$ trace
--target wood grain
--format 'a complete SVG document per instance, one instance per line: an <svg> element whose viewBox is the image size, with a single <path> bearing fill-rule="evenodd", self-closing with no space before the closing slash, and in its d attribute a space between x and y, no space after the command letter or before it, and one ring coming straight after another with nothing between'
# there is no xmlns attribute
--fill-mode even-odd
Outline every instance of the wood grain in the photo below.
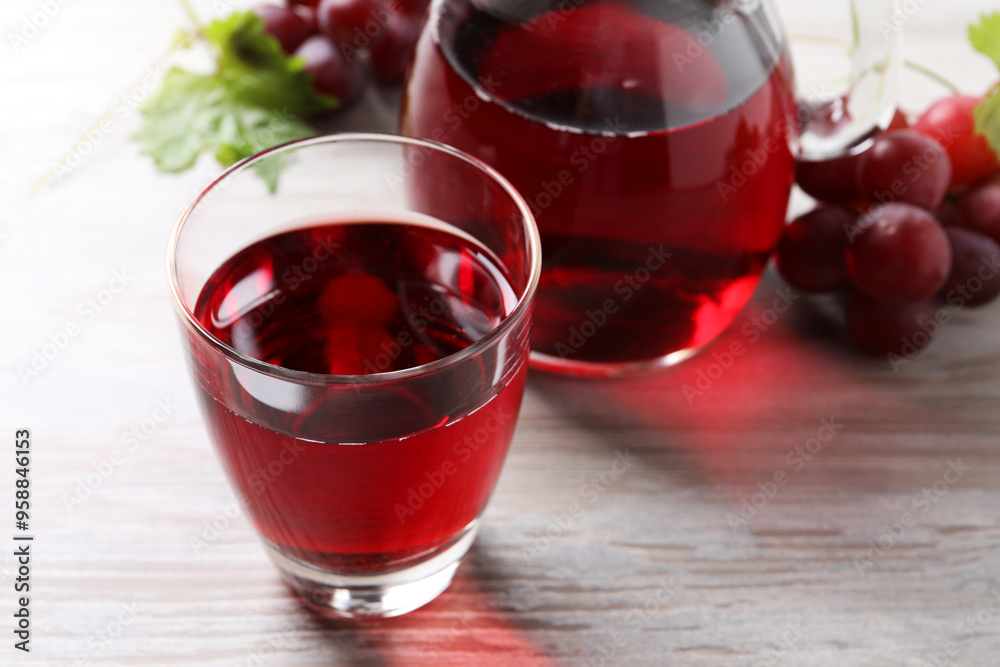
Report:
<svg viewBox="0 0 1000 667"><path fill-rule="evenodd" d="M143 666L166 665L414 666L791 665L996 665L1000 650L1000 307L958 314L931 349L896 372L884 360L860 358L844 343L830 304L802 299L755 340L749 332L782 286L770 276L745 314L710 350L669 372L622 381L579 382L533 374L512 451L475 546L452 587L431 605L401 618L363 623L329 623L309 617L285 590L234 502L197 413L165 287L161 261L170 225L184 203L216 170L210 160L176 178L157 175L127 139L137 122L129 115L73 173L30 199L29 186L167 45L184 17L175 3L69 2L29 44L0 58L4 95L0 96L0 189L0 275L7 315L0 319L0 427L33 429L35 506L32 587L33 634L31 659L13 650L9 631L0 632L0 664ZM911 58L947 73L968 90L983 90L997 75L964 45L964 26L991 2L925 2L906 24ZM380 90L339 127L390 127L398 98ZM825 3L780 2L788 22L806 34L822 32L831 11ZM81 329L39 374L23 383L16 371L70 322ZM108 462L131 430L150 426L158 400L172 407L118 466ZM79 309L124 269L129 284L90 320ZM10 619L14 604L12 555L0 555L0 616ZM35 8L35 2L9 0L0 10L4 36ZM0 507L12 507L13 465L0 463ZM718 374L711 364L736 341L747 351ZM941 90L912 84L907 102L916 109ZM685 393L702 375L719 375L699 394Z"/></svg>

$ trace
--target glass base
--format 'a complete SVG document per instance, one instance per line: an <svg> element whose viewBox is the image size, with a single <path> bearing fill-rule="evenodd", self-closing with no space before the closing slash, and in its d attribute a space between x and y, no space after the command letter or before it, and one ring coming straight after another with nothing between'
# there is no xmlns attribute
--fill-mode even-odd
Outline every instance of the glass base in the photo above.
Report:
<svg viewBox="0 0 1000 667"><path fill-rule="evenodd" d="M457 539L437 554L412 566L381 574L344 575L322 569L289 556L269 541L264 541L265 549L285 580L306 607L319 614L330 618L389 617L400 615L418 608L432 601L448 587L462 559L473 543L478 529L478 520L465 528Z"/></svg>
<svg viewBox="0 0 1000 667"><path fill-rule="evenodd" d="M670 367L689 359L703 349L704 345L673 352L656 358L617 363L588 362L547 355L532 350L530 357L530 368L540 371L570 377L609 378L626 376Z"/></svg>

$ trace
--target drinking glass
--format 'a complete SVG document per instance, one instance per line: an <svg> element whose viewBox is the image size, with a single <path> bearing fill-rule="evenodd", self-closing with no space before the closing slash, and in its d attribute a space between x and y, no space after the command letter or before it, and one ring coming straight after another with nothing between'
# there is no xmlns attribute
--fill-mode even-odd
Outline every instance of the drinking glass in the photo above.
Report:
<svg viewBox="0 0 1000 667"><path fill-rule="evenodd" d="M345 134L303 140L274 148L232 167L203 190L183 212L170 238L167 260L170 291L181 325L189 366L209 433L232 486L281 575L308 607L331 616L393 616L425 604L445 589L473 541L482 514L498 478L517 419L526 373L533 299L540 273L539 239L529 207L503 177L480 161L438 143L389 135ZM310 283L329 280L321 297L370 313L384 307L366 296L377 272L381 291L413 322L415 335L386 338L377 328L353 346L374 345L361 374L328 374L274 365L267 349L276 340L306 346L317 331L298 321L296 311L273 311L280 304L302 304ZM411 367L396 367L421 349L420 337L455 323L480 334L461 350ZM207 311L220 267L233 265L234 258L256 257L260 265L231 286L217 309ZM503 280L507 307L492 320L479 302L484 278L476 269L489 263ZM403 295L417 288L404 277L413 265L434 277L434 297L417 305ZM277 237L314 239L309 251L285 273L278 268L288 259L272 241ZM429 240L449 239L463 248L462 253L415 254ZM338 351L350 323L330 329L327 351ZM403 234L394 255L378 254L385 236ZM237 310L241 318L224 337L214 328ZM343 227L343 223L389 221L391 227ZM260 175L280 178L276 192L269 192ZM340 265L363 266L342 279ZM326 229L329 239L308 230Z"/></svg>
<svg viewBox="0 0 1000 667"><path fill-rule="evenodd" d="M532 361L540 369L566 374L603 376L668 365L686 359L725 330L752 296L783 227L797 160L819 160L862 147L873 131L891 121L901 52L891 0L856 0L851 3L854 52L850 86L805 89L805 105L797 101L786 37L772 0L433 0L405 92L400 128L404 134L444 141L493 165L519 189L535 215L542 235L543 267L537 302Z"/></svg>

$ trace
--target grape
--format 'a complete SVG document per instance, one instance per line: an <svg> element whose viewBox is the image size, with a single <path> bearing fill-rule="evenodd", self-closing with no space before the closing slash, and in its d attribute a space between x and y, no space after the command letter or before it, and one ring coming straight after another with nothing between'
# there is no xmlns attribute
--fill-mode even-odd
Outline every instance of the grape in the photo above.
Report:
<svg viewBox="0 0 1000 667"><path fill-rule="evenodd" d="M295 54L305 61L305 69L312 75L314 86L317 91L336 97L340 101L341 109L348 107L358 99L364 88L366 78L357 61L353 63L348 62L339 49L323 36L317 34L307 39Z"/></svg>
<svg viewBox="0 0 1000 667"><path fill-rule="evenodd" d="M858 164L865 151L860 153L850 154L823 161L799 161L796 165L796 181L802 190L817 200L834 203L847 203L862 199L864 194L858 183ZM908 121L905 115L897 109L886 131L890 131L908 128Z"/></svg>
<svg viewBox="0 0 1000 667"><path fill-rule="evenodd" d="M794 220L785 228L777 249L776 262L778 270L788 284L804 292L828 292L849 286L850 282L845 259L847 240L845 228L855 224L856 218L850 211L836 206L821 206Z"/></svg>
<svg viewBox="0 0 1000 667"><path fill-rule="evenodd" d="M951 248L953 258L951 272L939 292L939 296L950 304L972 307L981 306L994 300L1000 293L1000 245L988 236L969 230L949 227L946 231Z"/></svg>
<svg viewBox="0 0 1000 667"><path fill-rule="evenodd" d="M806 193L818 200L833 203L847 203L863 198L863 194L857 182L857 174L860 155L846 155L829 160L821 161L797 161L795 176L797 184Z"/></svg>
<svg viewBox="0 0 1000 667"><path fill-rule="evenodd" d="M287 0L287 4L290 8L299 7L303 7L315 10L318 6L321 0Z"/></svg>
<svg viewBox="0 0 1000 667"><path fill-rule="evenodd" d="M890 122L885 131L890 132L895 130L906 129L910 127L910 123L906 115L900 109L896 109Z"/></svg>
<svg viewBox="0 0 1000 667"><path fill-rule="evenodd" d="M430 0L398 0L397 4L401 6L402 13L411 17L423 17L430 2Z"/></svg>
<svg viewBox="0 0 1000 667"><path fill-rule="evenodd" d="M951 253L947 235L930 213L908 204L889 204L874 208L863 217L857 227L863 230L850 240L846 254L849 274L857 287L871 297L885 301L920 301L935 295L951 270Z"/></svg>
<svg viewBox="0 0 1000 667"><path fill-rule="evenodd" d="M915 130L938 141L948 153L952 164L952 172L949 189L973 183L1000 169L996 154L982 135L976 134L973 110L982 98L968 95L951 95L938 100L927 109L914 126Z"/></svg>
<svg viewBox="0 0 1000 667"><path fill-rule="evenodd" d="M289 54L294 53L299 47L310 35L311 31L307 23L295 12L285 7L274 5L259 5L251 11L264 20L264 31L276 38L285 52Z"/></svg>
<svg viewBox="0 0 1000 667"><path fill-rule="evenodd" d="M308 28L310 36L319 32L317 17L314 9L303 5L291 7L291 8L294 13L301 18Z"/></svg>
<svg viewBox="0 0 1000 667"><path fill-rule="evenodd" d="M374 47L383 37L391 17L380 0L321 0L317 11L318 23L321 31L331 39L338 46L349 46L357 51Z"/></svg>
<svg viewBox="0 0 1000 667"><path fill-rule="evenodd" d="M908 357L913 356L928 345L941 326L936 318L938 306L932 301L927 300L909 303L886 303L871 298L859 292L854 292L848 301L846 309L847 327L852 339L863 351L877 355L893 354Z"/></svg>
<svg viewBox="0 0 1000 667"><path fill-rule="evenodd" d="M858 182L864 194L870 199L881 203L904 202L929 210L935 210L940 206L948 189L951 176L950 158L941 146L933 139L913 130L904 129L885 133L876 138L871 148L862 155L858 165Z"/></svg>
<svg viewBox="0 0 1000 667"><path fill-rule="evenodd" d="M934 214L936 218L942 226L947 227L957 226L962 227L966 226L964 223L964 216L956 200L949 197Z"/></svg>
<svg viewBox="0 0 1000 667"><path fill-rule="evenodd" d="M959 208L962 218L962 226L986 235L1000 243L1000 175L974 186L964 193L959 200Z"/></svg>
<svg viewBox="0 0 1000 667"><path fill-rule="evenodd" d="M423 19L404 15L397 15L392 18L382 41L371 49L371 61L377 75L380 79L394 83L402 83L413 60L415 52L415 47L421 33Z"/></svg>

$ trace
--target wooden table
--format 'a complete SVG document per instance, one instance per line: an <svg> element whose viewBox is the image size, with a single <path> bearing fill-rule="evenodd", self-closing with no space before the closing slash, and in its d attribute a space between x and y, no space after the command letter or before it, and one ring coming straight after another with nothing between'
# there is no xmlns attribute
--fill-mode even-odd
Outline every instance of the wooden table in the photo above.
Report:
<svg viewBox="0 0 1000 667"><path fill-rule="evenodd" d="M30 185L167 46L184 16L175 2L69 2L15 54L6 36L37 8L35 0L6 0L0 9L6 51L0 59L0 188L0 275L7 315L1 319L0 423L6 442L0 485L4 522L0 566L1 664L145 666L150 665L541 665L997 665L1000 653L1000 306L959 314L927 352L895 372L884 360L860 358L823 319L825 304L801 300L762 332L779 281L767 279L751 306L712 349L670 372L621 382L577 382L533 374L510 457L474 548L450 589L434 603L403 618L357 624L321 622L309 616L283 588L245 518L239 515L196 408L165 287L162 260L167 234L182 205L217 169L209 159L181 177L159 176L127 139L138 119L128 112L70 175L29 198ZM964 43L964 26L993 2L920 2L906 26L911 58L945 73L967 90L984 90L997 73ZM13 649L14 578L12 435L19 427L32 429L33 488L30 657ZM799 33L828 32L830 4L788 0L781 9ZM392 124L392 95L373 96L351 122ZM22 382L17 369L55 348L38 374ZM723 370L715 356L738 340L747 350ZM940 88L906 100L918 109ZM705 373L701 394L684 393Z"/></svg>

